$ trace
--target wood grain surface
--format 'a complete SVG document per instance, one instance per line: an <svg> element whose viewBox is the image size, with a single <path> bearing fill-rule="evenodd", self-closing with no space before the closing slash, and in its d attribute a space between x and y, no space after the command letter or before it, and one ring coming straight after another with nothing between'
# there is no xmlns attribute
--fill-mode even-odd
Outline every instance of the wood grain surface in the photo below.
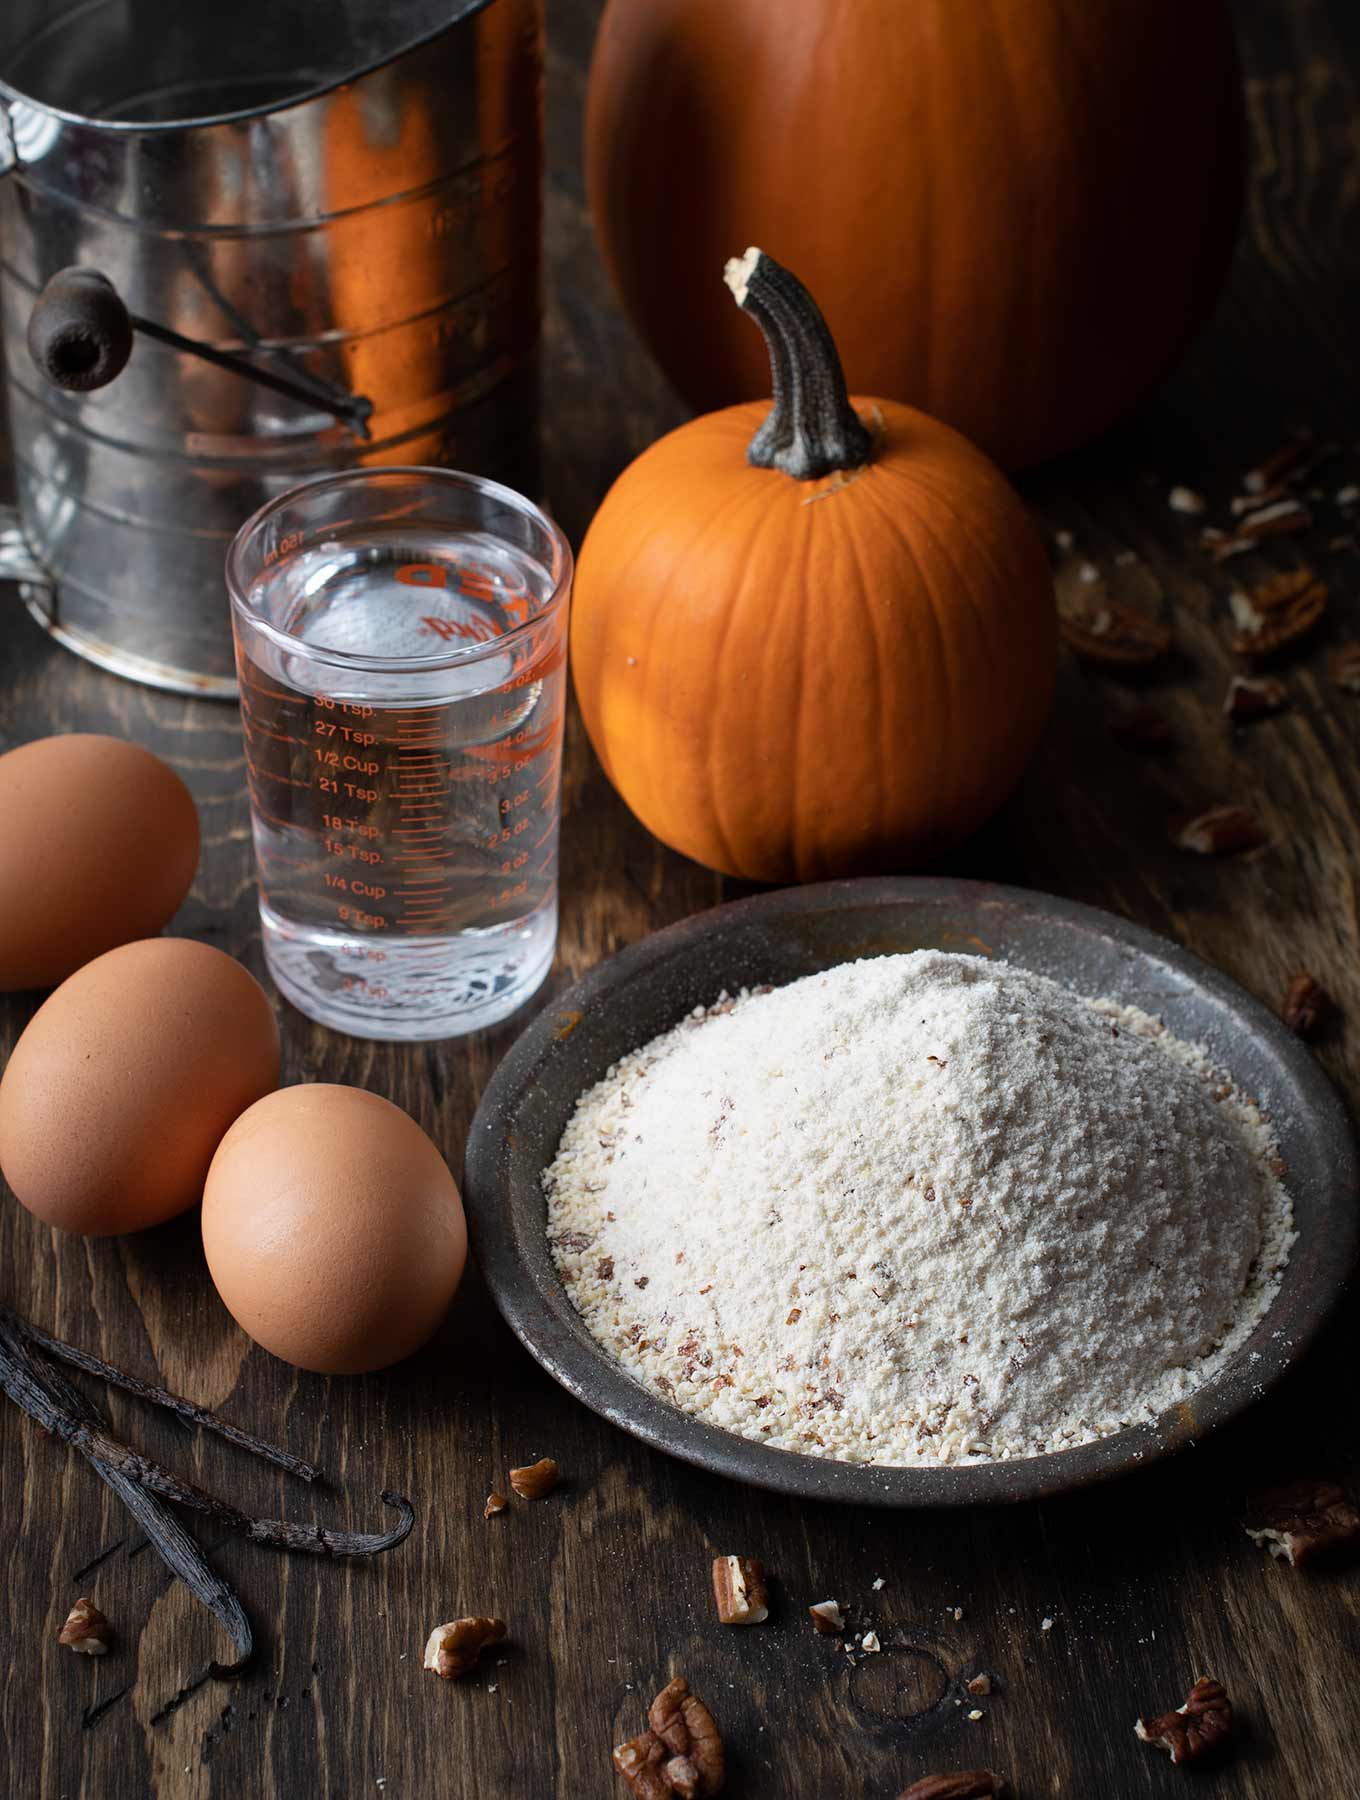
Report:
<svg viewBox="0 0 1360 1800"><path fill-rule="evenodd" d="M248 1346L211 1293L193 1216L125 1241L58 1240L6 1197L0 1204L0 1296L59 1334L192 1395L324 1465L337 1487L317 1494L118 1395L100 1399L117 1429L181 1471L264 1512L377 1526L385 1486L411 1495L419 1515L411 1541L378 1564L350 1568L204 1538L258 1622L257 1668L234 1685L195 1681L222 1644L81 1459L0 1408L1 1791L27 1798L385 1796L385 1800L602 1800L617 1793L609 1746L640 1728L646 1699L677 1669L710 1701L729 1745L733 1796L892 1796L926 1771L988 1764L1009 1774L1019 1795L1327 1800L1360 1792L1356 1677L1360 1572L1303 1576L1267 1561L1239 1524L1244 1486L1313 1468L1360 1473L1355 1327L1349 1320L1244 1424L1146 1476L1040 1507L898 1517L804 1505L736 1487L650 1453L569 1400L513 1342L474 1275L434 1344L402 1368L358 1381L302 1376ZM1327 493L1360 476L1360 19L1351 0L1240 0L1254 158L1245 240L1221 315L1173 384L1117 436L1024 484L1048 529L1069 529L1112 586L1173 620L1178 651L1167 673L1136 696L1170 722L1170 745L1142 751L1112 737L1109 714L1129 690L1066 659L1051 728L1014 804L950 869L1016 880L1110 908L1180 940L1272 1003L1298 968L1312 968L1339 1002L1317 1054L1353 1101L1360 1092L1360 701L1328 680L1328 648L1360 631L1360 555L1329 500L1310 536L1216 568L1165 494L1184 481L1224 506L1247 468L1301 421L1344 447L1318 479ZM616 311L591 245L580 176L580 113L597 0L551 0L550 314L544 404L550 503L575 538L622 463L681 416ZM100 674L49 643L6 592L0 620L0 748L64 729L111 730L155 747L189 780L201 809L205 847L199 879L175 926L261 968L238 721L231 707L165 697ZM568 753L559 988L604 955L735 890L659 847L616 801L573 722ZM350 1081L389 1095L431 1131L457 1168L474 1104L515 1027L442 1047L396 1048L332 1036L283 1007L287 1081ZM1281 665L1292 703L1279 717L1234 729L1219 710L1230 673L1227 594L1306 557L1331 581L1331 613L1316 637ZM1133 1739L1134 1715L1175 1704L1201 1671L1224 1680L1243 1719L1235 1751L1213 1771L1189 1776ZM419 1672L425 1632L439 1619L482 1610L506 1617L510 1638L472 1679L448 1687ZM1197 859L1167 843L1169 817L1225 801L1258 808L1271 841L1247 859ZM770 1624L724 1631L713 1618L708 1565L718 1551L761 1555L775 1584ZM559 1494L484 1522L482 1500L511 1464L554 1455L568 1478ZM91 1593L119 1629L118 1651L95 1664L57 1647L57 1629L77 1593ZM835 1595L884 1645L856 1665L808 1626L806 1604ZM37 1002L12 996L0 1008L6 1048ZM975 1703L962 1684L982 1670L994 1691Z"/></svg>

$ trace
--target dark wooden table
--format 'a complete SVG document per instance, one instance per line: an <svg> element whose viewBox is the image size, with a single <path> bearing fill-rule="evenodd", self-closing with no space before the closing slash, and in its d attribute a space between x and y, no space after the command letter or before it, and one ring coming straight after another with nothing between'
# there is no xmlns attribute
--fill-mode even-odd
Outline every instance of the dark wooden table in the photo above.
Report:
<svg viewBox="0 0 1360 1800"><path fill-rule="evenodd" d="M263 1511L370 1523L386 1486L410 1493L420 1512L411 1541L375 1566L330 1566L223 1541L212 1550L259 1622L258 1666L234 1687L208 1682L171 1707L219 1640L81 1460L0 1408L0 1564L4 1581L0 1788L26 1797L385 1795L385 1800L602 1799L616 1793L609 1746L638 1729L645 1700L678 1668L710 1699L731 1748L733 1796L892 1795L924 1771L986 1763L1010 1773L1021 1795L1218 1796L1327 1800L1360 1792L1356 1671L1360 1574L1302 1576L1267 1562L1238 1522L1248 1481L1360 1466L1355 1330L1348 1322L1240 1427L1126 1483L1038 1507L901 1517L801 1505L730 1485L648 1452L567 1398L516 1345L472 1275L438 1340L403 1368L361 1381L300 1376L246 1344L208 1286L193 1216L128 1241L58 1240L8 1199L0 1203L0 1295L57 1332L213 1405L325 1465L346 1496L318 1496L115 1395L112 1421L163 1460ZM1360 469L1360 24L1352 0L1240 0L1254 161L1246 240L1215 328L1146 414L1106 443L1025 483L1048 528L1067 528L1114 580L1171 602L1181 656L1150 697L1172 724L1174 744L1156 754L1119 744L1107 728L1116 685L1066 662L1051 729L1016 802L951 868L1003 876L1111 908L1180 940L1272 1002L1300 966L1324 978L1340 1005L1318 1055L1353 1100L1360 1091L1360 707L1327 679L1327 647L1360 631L1360 556L1323 522L1305 551L1333 583L1331 620L1287 669L1289 712L1236 732L1221 717L1230 587L1302 559L1298 543L1215 569L1164 496L1180 480L1225 502L1245 469L1301 420L1347 447L1322 479L1329 492ZM550 238L552 288L545 402L550 502L576 538L615 471L679 414L617 313L592 250L578 164L583 84L597 0L552 0ZM203 866L175 930L215 943L261 971L238 724L231 708L165 697L105 676L53 647L13 605L0 621L0 747L70 728L119 732L159 749L194 787L204 826ZM559 987L624 943L730 895L731 885L661 849L616 801L574 724L568 753ZM459 1166L469 1117L513 1028L439 1048L396 1049L330 1035L283 1007L287 1080L357 1082L409 1108ZM1215 1772L1191 1778L1133 1740L1134 1714L1175 1703L1204 1669L1224 1679L1245 1721L1238 1751ZM1201 860L1168 847L1165 819L1189 806L1234 801L1261 809L1271 846L1243 861ZM448 1688L419 1672L424 1634L437 1619L479 1610L506 1616L509 1646L473 1679ZM778 1582L775 1620L757 1631L724 1631L713 1620L708 1562L719 1550L761 1554ZM510 1463L556 1456L570 1481L551 1501L484 1524L481 1503ZM857 1606L885 1646L857 1667L809 1629L803 1607L830 1594ZM120 1628L119 1652L94 1666L54 1643L71 1599L89 1590ZM981 1669L995 1681L972 1723L960 1683ZM6 1045L34 1009L26 996L0 1008Z"/></svg>

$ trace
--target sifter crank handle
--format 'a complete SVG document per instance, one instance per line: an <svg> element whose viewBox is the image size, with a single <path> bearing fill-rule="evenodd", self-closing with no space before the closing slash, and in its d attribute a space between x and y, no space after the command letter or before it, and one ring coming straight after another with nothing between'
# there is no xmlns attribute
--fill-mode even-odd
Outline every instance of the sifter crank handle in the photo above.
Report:
<svg viewBox="0 0 1360 1800"><path fill-rule="evenodd" d="M32 361L48 382L68 392L83 393L108 385L122 372L130 357L136 332L220 367L254 383L316 407L347 423L357 436L367 439L373 404L367 397L344 394L300 374L286 376L262 367L243 356L222 350L130 313L112 283L98 270L73 266L55 273L45 285L31 311L26 340Z"/></svg>

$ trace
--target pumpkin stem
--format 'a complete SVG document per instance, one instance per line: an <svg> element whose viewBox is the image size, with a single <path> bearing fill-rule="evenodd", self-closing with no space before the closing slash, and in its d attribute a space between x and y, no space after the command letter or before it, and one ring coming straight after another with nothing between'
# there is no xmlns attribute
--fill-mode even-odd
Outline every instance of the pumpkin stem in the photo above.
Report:
<svg viewBox="0 0 1360 1800"><path fill-rule="evenodd" d="M755 246L727 263L724 277L739 306L759 324L769 350L774 406L748 446L747 459L752 466L777 469L798 480L813 480L835 472L862 467L872 457L873 437L851 406L840 357L822 314L807 290L790 271Z"/></svg>

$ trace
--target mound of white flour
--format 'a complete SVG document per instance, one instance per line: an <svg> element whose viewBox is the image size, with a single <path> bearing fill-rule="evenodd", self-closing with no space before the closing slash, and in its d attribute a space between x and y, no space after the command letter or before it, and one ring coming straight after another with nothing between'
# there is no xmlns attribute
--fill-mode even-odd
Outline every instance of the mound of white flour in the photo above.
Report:
<svg viewBox="0 0 1360 1800"><path fill-rule="evenodd" d="M860 962L703 1010L622 1061L581 1100L545 1179L551 1244L564 1283L591 1331L638 1380L715 1425L798 1452L883 1464L1021 1457L1092 1439L1153 1416L1200 1385L1245 1338L1273 1299L1292 1239L1290 1208L1268 1124L1195 1047L1173 1038L1145 1013L1076 997L1052 981L976 957L923 952Z"/></svg>

